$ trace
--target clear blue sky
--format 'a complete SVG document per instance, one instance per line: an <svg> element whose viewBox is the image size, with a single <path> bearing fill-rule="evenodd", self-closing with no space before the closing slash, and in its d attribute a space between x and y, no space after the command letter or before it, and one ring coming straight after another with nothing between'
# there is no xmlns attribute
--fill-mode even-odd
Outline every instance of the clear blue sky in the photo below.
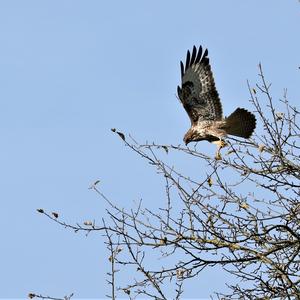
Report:
<svg viewBox="0 0 300 300"><path fill-rule="evenodd" d="M94 179L101 179L101 189L121 206L129 208L133 200L144 199L146 205L160 206L163 189L162 183L153 170L127 149L109 130L114 127L131 134L140 141L179 144L189 124L188 118L175 96L180 77L179 60L184 59L187 49L201 44L208 48L217 87L223 102L225 116L238 105L251 109L246 83L247 78L254 83L257 79L257 63L262 62L267 78L272 81L275 98L279 98L284 88L288 88L290 101L295 104L299 100L300 4L297 0L230 0L224 1L208 0L182 1L174 0L130 1L44 0L0 0L0 136L1 140L0 171L1 250L0 261L0 298L25 297L30 291L55 296L61 296L74 292L77 297L103 297L108 291L105 274L109 267L103 238L94 234L87 237L63 229L35 212L37 207L59 212L66 221L75 223L91 219L101 220L105 213L106 204L87 188ZM220 288L224 282L220 273L199 277L199 282L187 291L186 297L207 297L211 291ZM200 166L190 166L191 172L202 170ZM211 146L205 143L204 153Z"/></svg>

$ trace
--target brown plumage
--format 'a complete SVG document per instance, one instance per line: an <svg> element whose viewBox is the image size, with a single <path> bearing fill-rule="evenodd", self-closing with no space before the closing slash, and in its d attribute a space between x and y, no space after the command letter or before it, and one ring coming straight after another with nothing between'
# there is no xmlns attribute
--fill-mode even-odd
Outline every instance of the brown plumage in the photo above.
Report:
<svg viewBox="0 0 300 300"><path fill-rule="evenodd" d="M203 53L201 45L198 50L194 45L192 55L189 50L187 53L185 67L182 61L180 62L181 72L182 86L177 88L179 98L191 121L191 127L183 138L186 145L190 142L195 142L205 140L210 142L221 141L228 135L232 135L245 138L249 138L253 132L256 126L256 120L253 114L242 108L238 108L227 118L223 117L221 102L217 90L216 90L213 76L209 62L208 53L207 48Z"/></svg>

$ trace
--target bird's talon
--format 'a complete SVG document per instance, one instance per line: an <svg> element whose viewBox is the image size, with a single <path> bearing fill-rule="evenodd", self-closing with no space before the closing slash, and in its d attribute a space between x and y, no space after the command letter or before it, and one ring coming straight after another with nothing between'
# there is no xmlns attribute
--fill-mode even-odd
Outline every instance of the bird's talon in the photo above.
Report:
<svg viewBox="0 0 300 300"><path fill-rule="evenodd" d="M219 145L220 149L226 147L227 145L227 144L224 140L220 140L220 147Z"/></svg>
<svg viewBox="0 0 300 300"><path fill-rule="evenodd" d="M216 160L221 160L222 158L222 157L219 151L217 151L215 157Z"/></svg>

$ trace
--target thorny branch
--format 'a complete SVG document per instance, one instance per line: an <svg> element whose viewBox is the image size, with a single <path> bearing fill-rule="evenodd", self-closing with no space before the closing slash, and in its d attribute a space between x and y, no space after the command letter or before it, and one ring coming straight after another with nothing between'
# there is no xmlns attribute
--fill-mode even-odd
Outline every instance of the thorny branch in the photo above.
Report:
<svg viewBox="0 0 300 300"><path fill-rule="evenodd" d="M70 300L73 296L74 294L73 293L68 296L64 296L63 298L59 298L47 296L44 296L40 294L29 293L28 296L29 299L33 299L33 298L37 299L48 300Z"/></svg>

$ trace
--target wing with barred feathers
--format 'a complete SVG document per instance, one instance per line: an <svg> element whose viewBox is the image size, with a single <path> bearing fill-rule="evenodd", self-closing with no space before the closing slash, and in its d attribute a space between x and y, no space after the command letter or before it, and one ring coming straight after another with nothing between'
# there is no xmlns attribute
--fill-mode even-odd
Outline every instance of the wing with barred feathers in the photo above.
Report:
<svg viewBox="0 0 300 300"><path fill-rule="evenodd" d="M181 72L182 86L177 88L179 98L190 118L192 125L196 124L203 121L215 121L222 120L222 107L217 90L216 90L213 76L209 62L208 53L207 48L203 53L201 45L198 50L194 47L191 55L189 50L187 53L185 67L182 61L180 62L181 68Z"/></svg>

